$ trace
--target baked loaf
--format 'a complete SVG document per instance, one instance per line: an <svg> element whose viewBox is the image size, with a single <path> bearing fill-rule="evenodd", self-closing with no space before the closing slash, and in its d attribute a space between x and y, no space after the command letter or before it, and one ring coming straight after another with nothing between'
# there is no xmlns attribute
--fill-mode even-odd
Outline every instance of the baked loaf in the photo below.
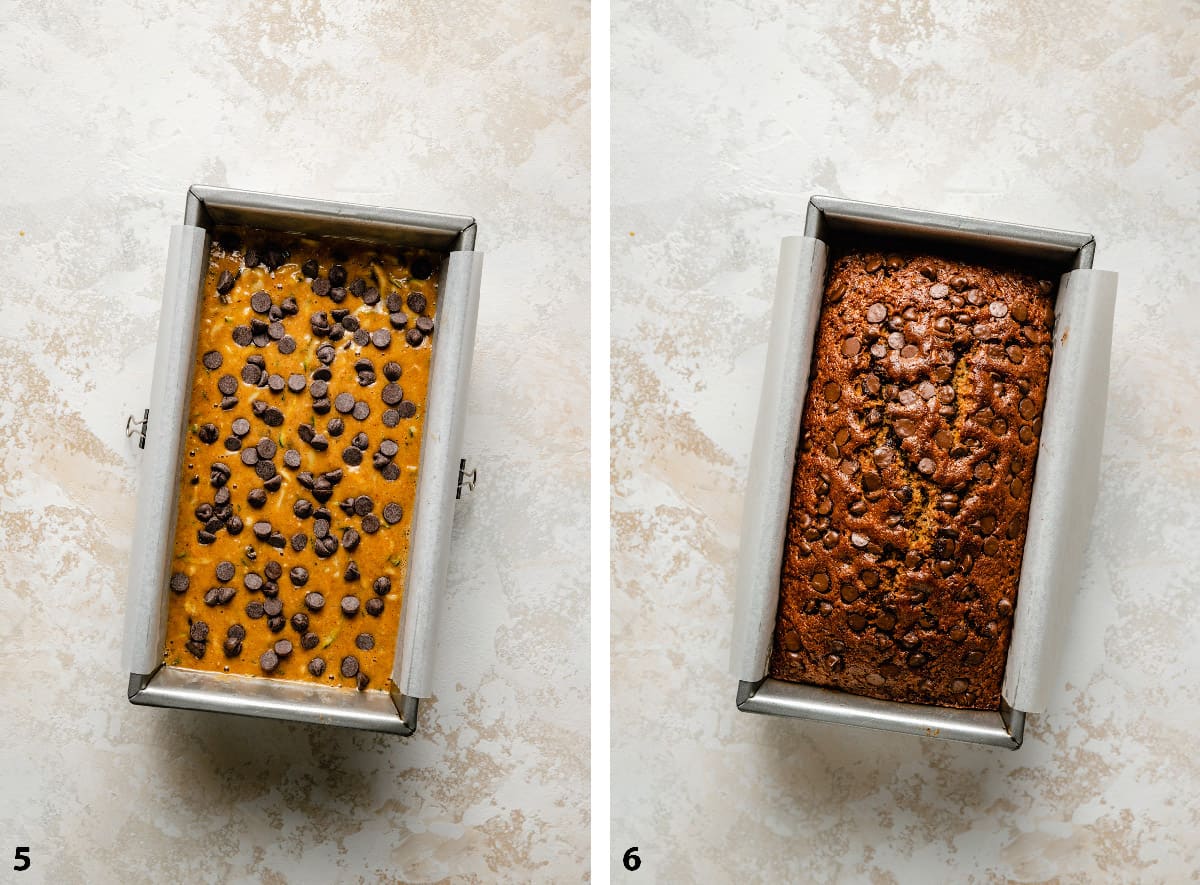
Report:
<svg viewBox="0 0 1200 885"><path fill-rule="evenodd" d="M837 256L828 272L795 468L770 673L775 678L824 686L881 699L962 708L998 710L1017 588L1051 352L1053 317L1052 285L1028 274L930 255L857 251Z"/></svg>

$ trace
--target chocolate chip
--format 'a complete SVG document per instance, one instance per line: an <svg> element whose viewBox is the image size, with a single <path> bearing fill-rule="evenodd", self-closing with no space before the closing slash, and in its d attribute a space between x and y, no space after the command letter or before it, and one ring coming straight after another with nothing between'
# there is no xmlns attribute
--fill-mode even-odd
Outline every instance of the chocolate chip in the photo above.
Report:
<svg viewBox="0 0 1200 885"><path fill-rule="evenodd" d="M398 466L393 463L389 463L380 471L382 476L385 480L390 482L398 479L400 475L400 470Z"/></svg>
<svg viewBox="0 0 1200 885"><path fill-rule="evenodd" d="M190 584L190 580L188 576L180 571L172 574L169 584L171 591L177 594L181 594L187 591Z"/></svg>
<svg viewBox="0 0 1200 885"><path fill-rule="evenodd" d="M389 459L393 458L398 454L399 448L398 444L393 439L384 439L379 446L379 452Z"/></svg>
<svg viewBox="0 0 1200 885"><path fill-rule="evenodd" d="M223 641L223 651L226 656L231 658L239 656L242 651L242 642L237 638L230 636Z"/></svg>
<svg viewBox="0 0 1200 885"><path fill-rule="evenodd" d="M360 572L356 562L354 560L350 560L344 572L343 577L344 581L353 581L358 580L360 576Z"/></svg>
<svg viewBox="0 0 1200 885"><path fill-rule="evenodd" d="M307 569L301 566L294 566L289 572L289 577L293 585L299 587L304 586L308 581L309 577L309 573Z"/></svg>
<svg viewBox="0 0 1200 885"><path fill-rule="evenodd" d="M234 578L236 571L235 565L229 561L220 561L215 568L215 575L217 580L222 583L227 583Z"/></svg>
<svg viewBox="0 0 1200 885"><path fill-rule="evenodd" d="M306 594L304 598L304 604L310 611L317 612L323 609L325 602L325 597L319 592L313 591Z"/></svg>
<svg viewBox="0 0 1200 885"><path fill-rule="evenodd" d="M206 643L189 640L185 643L185 647L196 659L203 659L207 648Z"/></svg>
<svg viewBox="0 0 1200 885"><path fill-rule="evenodd" d="M326 669L326 664L323 658L319 657L314 657L308 664L308 670L311 675L315 677L321 677ZM309 648L309 646L304 647Z"/></svg>
<svg viewBox="0 0 1200 885"><path fill-rule="evenodd" d="M393 502L386 505L382 511L384 520L389 524L394 524L400 521L403 515L403 508L398 504Z"/></svg>
<svg viewBox="0 0 1200 885"><path fill-rule="evenodd" d="M226 523L226 530L228 534L235 536L239 534L243 528L243 522L241 518L233 514Z"/></svg>
<svg viewBox="0 0 1200 885"><path fill-rule="evenodd" d="M218 379L217 386L218 391L226 396L231 396L238 390L238 381L235 376L228 374L224 374Z"/></svg>
<svg viewBox="0 0 1200 885"><path fill-rule="evenodd" d="M245 611L247 617L253 620L261 619L265 614L263 601L254 600L247 604Z"/></svg>
<svg viewBox="0 0 1200 885"><path fill-rule="evenodd" d="M319 274L319 265L316 259L309 259L301 265L301 271L305 277L312 278L316 278Z"/></svg>
<svg viewBox="0 0 1200 885"><path fill-rule="evenodd" d="M349 446L344 449L342 453L342 458L345 463L350 466L356 466L361 464L363 456L361 450L353 446Z"/></svg>
<svg viewBox="0 0 1200 885"><path fill-rule="evenodd" d="M416 314L423 314L427 307L427 301L424 295L418 292L413 292L408 295L406 302L409 309Z"/></svg>
<svg viewBox="0 0 1200 885"><path fill-rule="evenodd" d="M382 614L385 606L384 600L378 597L371 597L365 604L365 610L368 615L376 617Z"/></svg>
<svg viewBox="0 0 1200 885"><path fill-rule="evenodd" d="M353 678L359 673L359 661L353 656L348 655L343 658L340 665L340 671L342 676L348 678Z"/></svg>
<svg viewBox="0 0 1200 885"><path fill-rule="evenodd" d="M252 530L256 538L260 540L266 540L270 535L272 531L272 527L270 523L266 521L258 521L253 524Z"/></svg>
<svg viewBox="0 0 1200 885"><path fill-rule="evenodd" d="M359 421L366 421L370 414L370 407L365 401L357 401L354 405L352 412L352 416Z"/></svg>
<svg viewBox="0 0 1200 885"><path fill-rule="evenodd" d="M361 537L357 531L352 528L347 528L342 532L341 546L348 551L352 551L356 549L361 539Z"/></svg>
<svg viewBox="0 0 1200 885"><path fill-rule="evenodd" d="M291 641L285 638L279 640L274 643L273 650L277 657L281 659L288 657L292 653L293 649Z"/></svg>
<svg viewBox="0 0 1200 885"><path fill-rule="evenodd" d="M279 658L274 650L269 649L260 656L259 662L261 668L264 672L269 673L275 670L279 663Z"/></svg>
<svg viewBox="0 0 1200 885"><path fill-rule="evenodd" d="M336 397L333 402L334 407L339 413L346 414L350 413L354 406L354 399L351 394L343 392Z"/></svg>
<svg viewBox="0 0 1200 885"><path fill-rule="evenodd" d="M362 518L361 525L362 531L367 534L373 534L379 531L381 524L379 518L374 514L369 514Z"/></svg>
<svg viewBox="0 0 1200 885"><path fill-rule="evenodd" d="M418 329L412 328L405 333L405 339L408 344L413 347L420 346L424 339L424 337Z"/></svg>
<svg viewBox="0 0 1200 885"><path fill-rule="evenodd" d="M220 274L216 285L216 289L219 294L226 294L231 291L234 285L236 278L229 270L222 270Z"/></svg>
<svg viewBox="0 0 1200 885"><path fill-rule="evenodd" d="M272 306L272 301L269 294L263 290L259 290L252 295L251 300L251 306L252 310L259 314L267 314Z"/></svg>

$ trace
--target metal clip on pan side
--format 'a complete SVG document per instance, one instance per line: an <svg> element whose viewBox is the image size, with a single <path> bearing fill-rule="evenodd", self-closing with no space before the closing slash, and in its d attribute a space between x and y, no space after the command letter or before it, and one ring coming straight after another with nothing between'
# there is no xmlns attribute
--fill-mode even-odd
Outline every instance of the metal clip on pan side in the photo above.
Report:
<svg viewBox="0 0 1200 885"><path fill-rule="evenodd" d="M126 437L131 438L138 435L138 449L145 449L147 431L149 420L149 408L144 410L143 417L139 420L135 419L133 415L127 416L126 431Z"/></svg>

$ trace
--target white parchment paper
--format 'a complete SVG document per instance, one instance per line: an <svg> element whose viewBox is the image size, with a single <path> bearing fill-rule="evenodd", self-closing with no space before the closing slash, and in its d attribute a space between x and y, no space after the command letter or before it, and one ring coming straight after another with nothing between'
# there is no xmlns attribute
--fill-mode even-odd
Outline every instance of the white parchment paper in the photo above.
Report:
<svg viewBox="0 0 1200 885"><path fill-rule="evenodd" d="M413 516L410 547L397 648L391 680L409 697L430 697L436 661L437 623L447 573L465 419L465 404L474 345L483 255L478 252L451 252L439 296L438 315L423 428L422 447Z"/></svg>
<svg viewBox="0 0 1200 885"><path fill-rule="evenodd" d="M824 242L810 237L783 238L763 381L753 443L745 502L737 574L734 631L731 652L731 672L741 681L757 682L765 675L778 598L782 557L795 456L803 405L820 308L827 252Z"/></svg>
<svg viewBox="0 0 1200 885"><path fill-rule="evenodd" d="M127 592L123 664L130 674L151 674L161 661L165 632L167 599L164 590L170 565L176 513L174 490L178 484L182 446L180 430L187 410L198 312L197 290L206 266L205 229L178 224L171 229L160 324L151 386L146 444L140 456L138 495Z"/></svg>
<svg viewBox="0 0 1200 885"><path fill-rule="evenodd" d="M1077 270L1062 276L1055 306L1054 349L1048 383L1012 637L1002 694L1012 708L1029 712L1043 712L1054 687L1058 684L1064 631L1079 582L1083 556L1099 485L1099 466L1104 429L1117 273L1095 270Z"/></svg>

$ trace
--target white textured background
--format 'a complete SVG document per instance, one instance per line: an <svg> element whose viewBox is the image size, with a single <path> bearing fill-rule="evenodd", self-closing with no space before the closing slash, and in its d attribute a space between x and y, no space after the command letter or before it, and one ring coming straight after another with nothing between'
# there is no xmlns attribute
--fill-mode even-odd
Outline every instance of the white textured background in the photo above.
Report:
<svg viewBox="0 0 1200 885"><path fill-rule="evenodd" d="M1200 358L1200 6L1195 2L823 3L741 3L724 0L618 0L614 8L614 342L613 857L618 882L1193 882L1200 865L1200 763L1193 748L1200 725L1200 555L1200 401L1195 370ZM737 713L727 664L740 515L780 237L801 232L806 201L812 192L1091 231L1098 239L1097 266L1121 272L1099 504L1052 713L1030 718L1023 749L1012 752ZM633 844L644 861L639 873L622 873L619 858Z"/></svg>
<svg viewBox="0 0 1200 885"><path fill-rule="evenodd" d="M108 3L0 1L0 247L4 273L0 286L0 663L7 674L0 695L0 879L27 882L579 881L588 861L588 768L587 515L588 30L585 2L427 2ZM123 436L125 416L147 402L169 226L182 220L186 187L194 182L476 215L486 259L465 445L479 469L480 486L458 510L436 699L423 705L417 737L409 739L128 705L118 651L136 484L136 453ZM9 873L14 846L31 846L29 873Z"/></svg>

